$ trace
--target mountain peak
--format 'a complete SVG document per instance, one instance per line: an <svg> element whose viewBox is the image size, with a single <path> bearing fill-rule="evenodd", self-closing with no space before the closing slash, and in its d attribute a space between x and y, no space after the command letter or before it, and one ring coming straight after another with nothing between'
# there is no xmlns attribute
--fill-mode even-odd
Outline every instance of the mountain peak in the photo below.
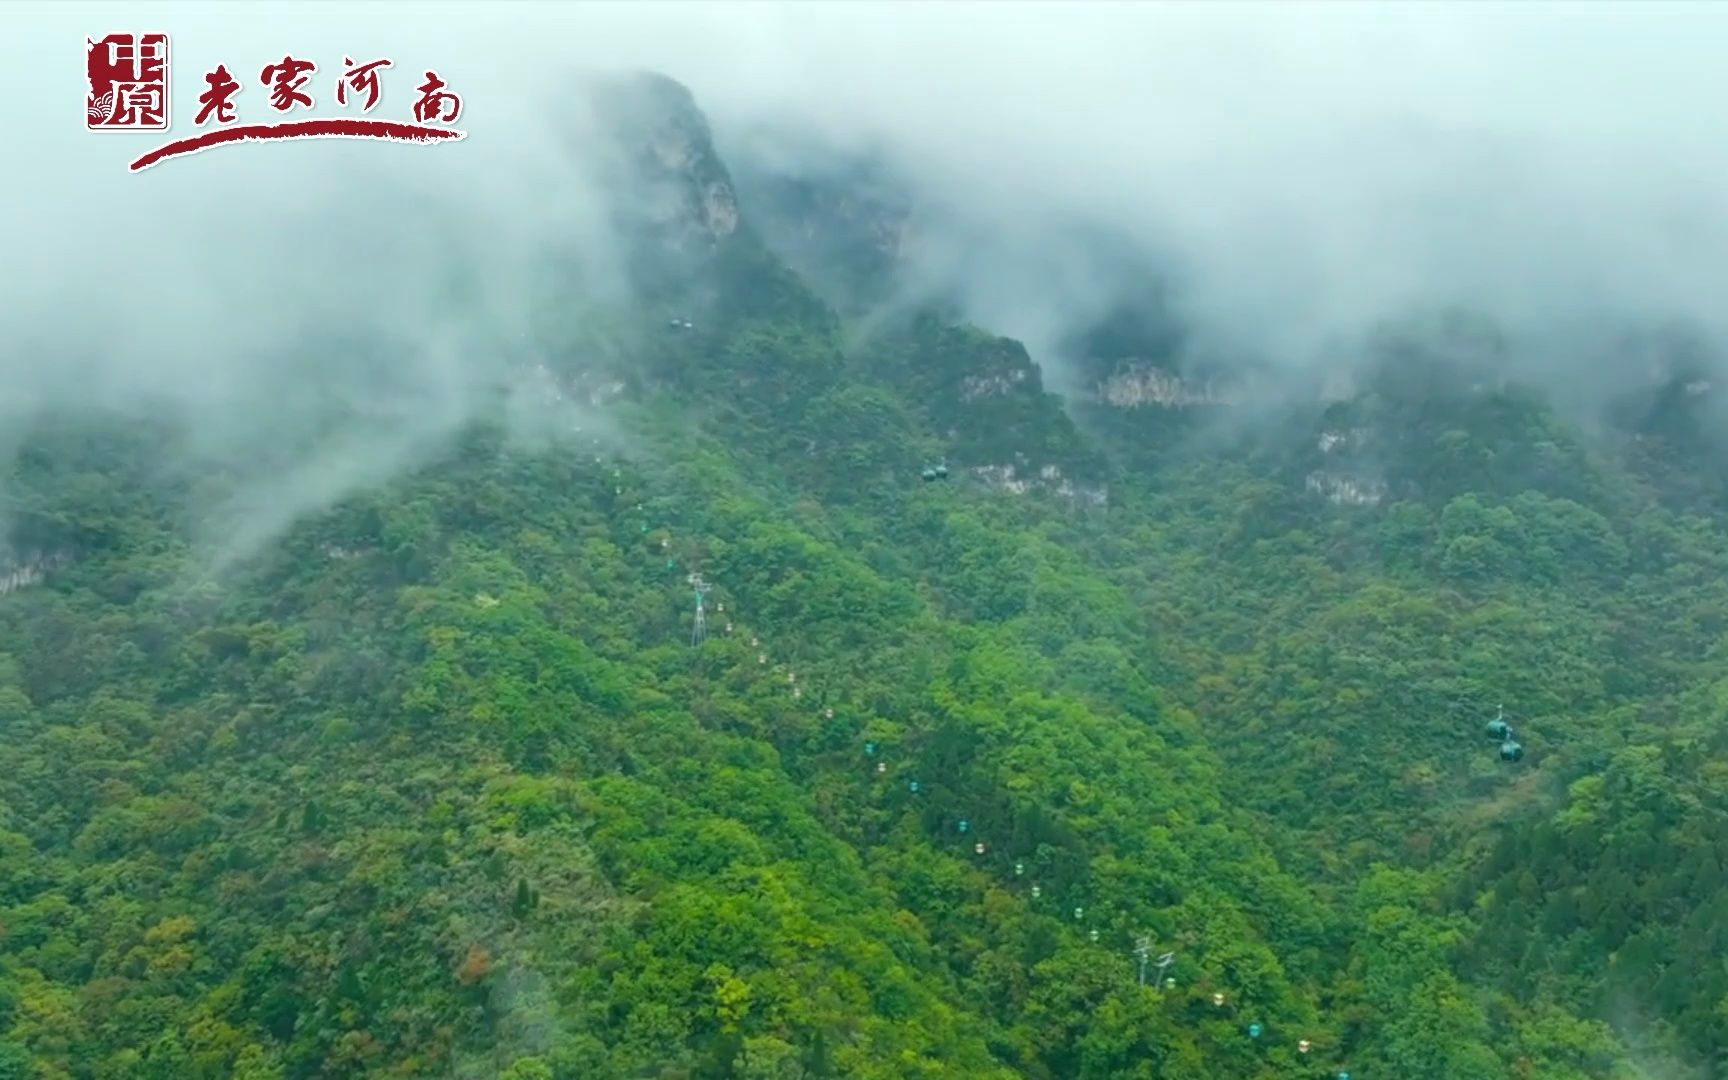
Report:
<svg viewBox="0 0 1728 1080"><path fill-rule="evenodd" d="M670 77L650 70L608 74L592 81L589 100L621 154L613 182L631 196L633 225L676 247L718 243L736 232L739 222L737 200L730 175L714 148L709 124L688 88Z"/></svg>

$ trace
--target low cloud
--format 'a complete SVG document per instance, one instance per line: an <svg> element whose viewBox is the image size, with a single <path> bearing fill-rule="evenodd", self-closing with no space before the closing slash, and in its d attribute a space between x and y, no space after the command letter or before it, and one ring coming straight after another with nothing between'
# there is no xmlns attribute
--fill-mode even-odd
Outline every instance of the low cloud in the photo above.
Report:
<svg viewBox="0 0 1728 1080"><path fill-rule="evenodd" d="M584 72L649 67L686 82L711 118L721 154L750 152L770 132L782 146L879 153L925 209L910 253L915 283L961 295L979 320L1022 339L1060 372L1073 331L1119 303L1144 301L1149 278L1120 272L1125 263L1157 270L1190 356L1249 356L1294 368L1343 361L1376 323L1418 309L1469 306L1504 324L1533 373L1561 384L1624 379L1624 358L1601 346L1626 328L1687 323L1708 341L1724 331L1717 298L1728 281L1727 143L1709 104L1727 97L1728 11L1696 6L969 4L352 5L160 5L145 28L135 6L59 4L17 9L4 45L11 150L3 208L8 254L0 269L0 418L66 402L185 413L208 445L235 455L298 447L253 534L410 465L475 412L503 363L537 347L536 311L616 303L620 280L596 170L603 152L576 90ZM90 135L78 120L83 36L154 27L174 34L176 134L186 134L204 71L222 62L242 79L241 118L263 119L257 69L289 52L316 60L322 116L342 57L393 59L377 116L406 119L419 73L434 68L464 100L465 141L429 147L324 142L223 147L130 175L124 165L155 137Z"/></svg>

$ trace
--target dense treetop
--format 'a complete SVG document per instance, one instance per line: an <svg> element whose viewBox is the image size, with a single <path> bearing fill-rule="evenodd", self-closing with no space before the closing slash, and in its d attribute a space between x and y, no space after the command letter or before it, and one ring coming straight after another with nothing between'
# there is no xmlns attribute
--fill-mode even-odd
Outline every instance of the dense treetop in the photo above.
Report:
<svg viewBox="0 0 1728 1080"><path fill-rule="evenodd" d="M609 364L629 382L603 438L518 439L503 408L414 469L308 516L236 565L210 570L198 514L234 475L185 464L175 427L92 411L35 418L2 484L9 565L42 572L0 598L0 1080L377 1077L1129 1077L1694 1078L1721 1076L1728 1039L1728 757L1720 720L1728 701L1728 539L1684 400L1639 412L1640 438L1588 433L1531 389L1473 378L1442 357L1399 345L1354 398L1203 439L1181 410L1064 409L1020 345L931 310L863 332L843 321L745 225L605 319L567 304L548 314L542 352L564 385ZM1529 755L1504 764L1482 727L1502 703ZM692 648L690 571L712 582L709 639ZM1175 957L1159 987L1135 959L1139 939ZM1356 476L1373 500L1332 499L1315 474ZM953 478L924 484L919 469L940 459Z"/></svg>

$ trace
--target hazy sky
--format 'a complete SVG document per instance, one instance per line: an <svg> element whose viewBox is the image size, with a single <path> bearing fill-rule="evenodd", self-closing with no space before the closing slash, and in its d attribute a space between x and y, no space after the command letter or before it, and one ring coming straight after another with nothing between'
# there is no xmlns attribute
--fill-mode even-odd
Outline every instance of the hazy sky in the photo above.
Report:
<svg viewBox="0 0 1728 1080"><path fill-rule="evenodd" d="M1665 306L1712 317L1728 254L1721 241L1728 200L1718 102L1728 100L1728 9L1698 5L889 3L860 4L540 4L46 5L14 9L4 67L20 154L9 174L7 291L93 286L98 238L172 221L167 275L182 278L222 256L238 223L329 211L355 194L437 190L493 237L491 258L588 212L569 150L552 145L558 119L574 112L567 73L589 66L656 67L691 85L725 141L769 120L815 131L836 142L882 140L922 186L1006 249L1047 247L1045 232L1085 213L1166 248L1185 267L1193 313L1223 329L1254 313L1255 332L1294 351L1410 297L1467 299L1530 311ZM467 143L431 148L326 143L226 148L129 176L123 167L154 135L92 136L77 121L80 37L147 18L175 35L177 134L188 131L203 71L220 60L244 75L243 117L259 115L264 89L252 83L261 64L290 50L320 62L319 90L345 54L395 58L378 115L408 115L409 76L433 66L465 97ZM1012 281L995 305L1010 312L1029 300ZM307 246L320 241L314 220L298 219L294 232Z"/></svg>
<svg viewBox="0 0 1728 1080"><path fill-rule="evenodd" d="M0 87L9 110L0 288L0 383L9 399L154 393L230 419L274 402L316 365L295 353L306 319L394 336L399 377L420 392L414 441L439 433L467 414L473 382L501 341L520 335L540 243L557 236L607 265L573 72L595 68L657 68L688 84L714 122L721 152L768 124L835 144L882 146L948 220L927 242L931 271L965 287L981 320L1041 347L1119 287L1063 242L1079 219L1156 250L1180 275L1182 309L1207 347L1251 349L1299 364L1322 358L1378 319L1416 304L1470 302L1544 342L1548 363L1582 363L1603 317L1690 318L1715 331L1728 278L1727 6L1705 5L883 3L601 5L412 3L12 5L0 48ZM432 67L464 98L465 142L429 147L329 142L224 147L129 175L124 165L159 136L89 134L80 120L83 36L160 28L174 36L175 134L187 134L204 72L220 61L242 78L241 120L264 119L257 70L289 51L318 61L318 115L332 115L329 78L344 57L394 59L377 116L407 119L412 85ZM322 369L318 391L364 399L377 383ZM455 286L487 317L451 316L446 295ZM467 283L447 282L450 249L462 251Z"/></svg>

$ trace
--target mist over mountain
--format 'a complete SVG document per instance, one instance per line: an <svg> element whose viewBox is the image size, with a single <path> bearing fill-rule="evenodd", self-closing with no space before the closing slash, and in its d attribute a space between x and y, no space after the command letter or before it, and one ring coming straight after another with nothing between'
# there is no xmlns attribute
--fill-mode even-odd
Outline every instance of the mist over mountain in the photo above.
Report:
<svg viewBox="0 0 1728 1080"><path fill-rule="evenodd" d="M1721 425L1723 150L1706 103L1721 96L1728 16L1703 7L1000 5L175 5L149 16L175 40L176 135L214 63L242 74L241 112L264 119L255 68L290 51L320 63L320 104L340 57L391 57L380 115L405 116L416 73L434 68L463 99L464 140L425 147L336 141L225 146L128 173L156 136L92 136L77 123L78 36L137 26L122 6L30 6L0 56L19 89L0 291L0 1080L723 1077L1543 1080L1719 1080L1728 1032L1728 650L1728 471Z"/></svg>
<svg viewBox="0 0 1728 1080"><path fill-rule="evenodd" d="M7 206L15 254L5 270L12 398L163 395L195 406L273 365L256 343L291 336L302 318L374 319L399 337L458 291L503 341L518 333L547 246L587 265L583 291L597 297L624 279L607 226L618 201L652 197L604 185L606 144L582 100L596 72L662 70L694 90L765 231L804 230L816 281L850 275L874 307L950 300L974 320L1025 342L1054 385L1086 390L1101 326L1143 324L1136 351L1176 368L1253 365L1318 372L1357 367L1382 323L1458 308L1492 320L1513 343L1508 362L1544 385L1610 397L1648 377L1602 343L1677 325L1709 342L1720 337L1723 196L1711 179L1723 154L1707 115L1676 104L1712 98L1728 22L1708 7L1669 6L1667 20L1596 5L1562 21L1519 7L1356 9L1013 6L983 14L955 7L826 6L820 20L795 8L494 6L483 22L454 7L429 20L397 20L390 6L312 4L304 21L272 16L237 23L218 5L170 7L159 14L178 28L177 107L191 107L205 62L251 63L291 46L330 64L354 50L399 56L384 108L406 108L406 79L415 65L461 71L470 139L430 151L325 143L224 149L132 177L122 148L60 121L79 72L37 44L127 20L124 7L35 6L7 49L21 91L19 122L42 167L18 171ZM410 342L395 363L464 408L441 343ZM74 312L87 323L84 360L37 363L34 344ZM157 272L107 283L103 253L148 244ZM463 366L481 365L493 346L465 346ZM261 109L262 89L249 87L239 102Z"/></svg>

